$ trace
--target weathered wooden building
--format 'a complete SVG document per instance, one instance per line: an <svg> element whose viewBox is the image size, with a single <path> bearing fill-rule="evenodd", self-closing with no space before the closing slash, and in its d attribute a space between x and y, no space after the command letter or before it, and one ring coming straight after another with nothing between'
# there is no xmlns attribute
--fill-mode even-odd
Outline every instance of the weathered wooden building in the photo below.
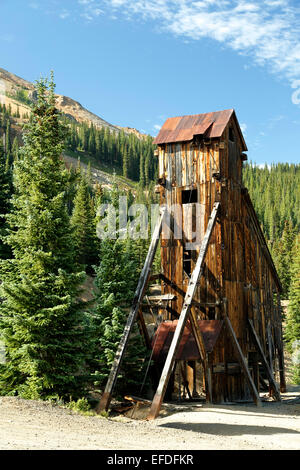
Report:
<svg viewBox="0 0 300 470"><path fill-rule="evenodd" d="M279 372L281 392L285 390L280 299L281 286L270 254L247 190L243 185L242 171L247 149L234 109L219 112L171 118L165 122L155 141L158 147L159 175L157 190L160 194L160 204L164 209L152 241L136 294L133 307L100 408L108 406L119 366L123 356L134 319L138 317L145 335L147 334L141 311L142 302L150 277L150 272L159 233L161 233L161 301L160 313L163 319L152 340L153 358L163 368L149 417L153 418L157 416L169 381L176 364L183 363L182 375L190 396L197 390L197 382L202 381L207 400L214 403L247 399L252 396L256 404L260 403L259 393L264 385L262 369L269 382L270 391L276 399L281 399L275 380L275 371Z"/></svg>

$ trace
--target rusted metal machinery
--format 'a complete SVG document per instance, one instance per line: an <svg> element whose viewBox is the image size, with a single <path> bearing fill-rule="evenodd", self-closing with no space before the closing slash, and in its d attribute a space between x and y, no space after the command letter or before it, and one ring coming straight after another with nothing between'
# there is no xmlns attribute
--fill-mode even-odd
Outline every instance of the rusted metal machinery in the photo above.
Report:
<svg viewBox="0 0 300 470"><path fill-rule="evenodd" d="M242 180L243 161L247 159L247 149L234 109L219 112L172 118L166 121L154 142L158 145L159 171L159 184L156 191L160 193L161 212L137 290L132 310L104 393L97 410L108 409L122 359L133 323L138 318L148 343L152 340L152 357L161 366L162 372L148 418L153 419L158 415L171 376L182 361L193 365L189 379L180 369L190 398L197 383L202 382L207 402L217 403L253 399L256 404L260 404L260 390L265 387L267 379L270 393L275 399L280 400L280 395L275 378L279 372L280 391L285 392L285 383L280 299L281 285L269 251L249 196ZM161 304L159 312L163 320L152 338L148 338L147 328L141 311L143 298L146 293L159 235L161 248L161 272L157 276L161 281Z"/></svg>

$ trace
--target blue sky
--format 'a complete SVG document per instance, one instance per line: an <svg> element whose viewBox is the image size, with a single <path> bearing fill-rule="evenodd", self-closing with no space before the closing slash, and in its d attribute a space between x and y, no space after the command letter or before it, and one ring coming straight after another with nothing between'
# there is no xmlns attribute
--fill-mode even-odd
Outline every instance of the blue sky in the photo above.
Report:
<svg viewBox="0 0 300 470"><path fill-rule="evenodd" d="M291 0L205 0L201 1L179 0L0 0L0 67L31 81L54 70L58 93L64 94L78 100L81 104L113 124L134 127L154 136L167 117L234 108L245 134L249 159L258 164L277 162L299 163L300 99L300 4Z"/></svg>

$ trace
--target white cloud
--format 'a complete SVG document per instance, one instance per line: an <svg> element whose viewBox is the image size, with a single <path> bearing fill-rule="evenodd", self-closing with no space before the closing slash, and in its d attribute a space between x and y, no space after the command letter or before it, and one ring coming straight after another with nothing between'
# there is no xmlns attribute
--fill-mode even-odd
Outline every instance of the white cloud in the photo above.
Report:
<svg viewBox="0 0 300 470"><path fill-rule="evenodd" d="M60 18L63 19L64 19L70 16L70 12L66 11L68 10L63 10L59 15Z"/></svg>
<svg viewBox="0 0 300 470"><path fill-rule="evenodd" d="M247 124L243 123L242 123L240 125L241 130L243 134L246 134L247 128Z"/></svg>
<svg viewBox="0 0 300 470"><path fill-rule="evenodd" d="M263 163L259 164L255 164L253 165L261 169L268 168L269 172L271 169L271 165L266 163Z"/></svg>
<svg viewBox="0 0 300 470"><path fill-rule="evenodd" d="M204 38L210 38L232 49L238 53L251 57L253 62L268 67L272 72L286 78L291 85L295 80L300 78L300 35L299 8L293 6L292 0L206 0L199 1L188 0L105 0L100 3L111 14L121 14L130 19L154 20L159 23L160 27L185 40L200 40ZM92 11L99 7L99 3L95 0L78 0L85 9L85 13L93 17Z"/></svg>
<svg viewBox="0 0 300 470"><path fill-rule="evenodd" d="M101 6L99 1L91 0L77 0L78 4L83 8L83 12L81 13L81 17L85 18L86 20L91 21L98 17L99 16L104 13L103 9L99 7ZM103 2L100 3L103 4Z"/></svg>

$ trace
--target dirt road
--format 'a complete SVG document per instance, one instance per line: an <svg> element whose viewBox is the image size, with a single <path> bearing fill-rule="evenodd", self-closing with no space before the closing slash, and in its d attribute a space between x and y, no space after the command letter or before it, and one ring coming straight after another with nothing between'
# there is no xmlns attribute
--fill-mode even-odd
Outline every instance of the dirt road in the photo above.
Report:
<svg viewBox="0 0 300 470"><path fill-rule="evenodd" d="M151 449L155 450L232 449L300 449L300 390L298 386L285 395L281 404L273 402L264 403L262 408L256 408L253 404L216 406L200 405L192 407L186 405L152 422L131 420L123 417L108 419L95 416L89 417L79 415L62 408L45 403L6 397L0 399L0 449L75 449L130 450Z"/></svg>

